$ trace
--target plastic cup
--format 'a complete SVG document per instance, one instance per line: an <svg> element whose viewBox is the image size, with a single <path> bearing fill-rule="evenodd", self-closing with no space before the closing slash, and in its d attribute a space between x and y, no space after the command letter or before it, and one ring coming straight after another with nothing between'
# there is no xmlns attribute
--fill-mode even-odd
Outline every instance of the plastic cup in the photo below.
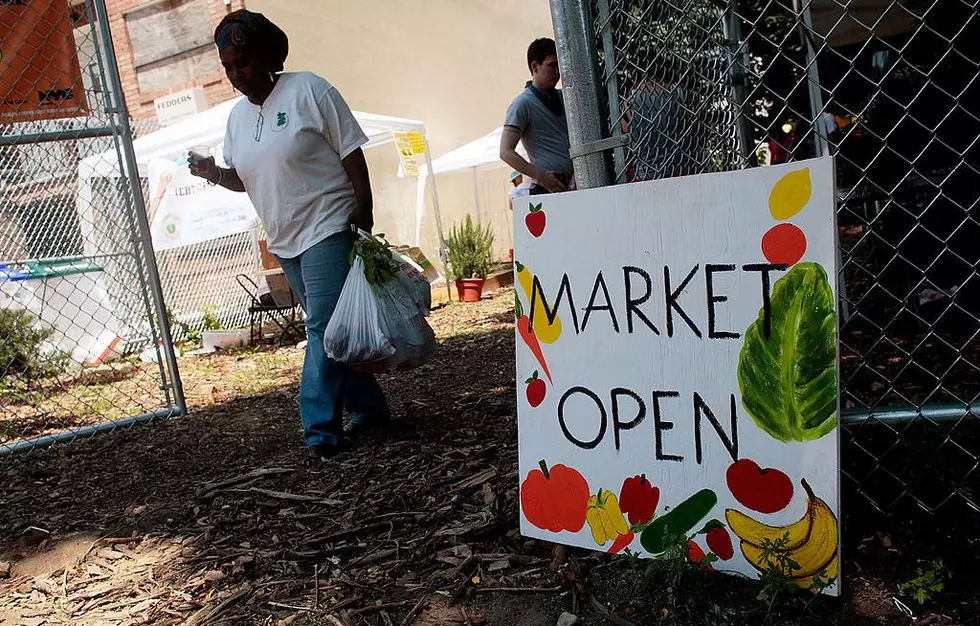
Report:
<svg viewBox="0 0 980 626"><path fill-rule="evenodd" d="M189 149L188 151L192 161L197 162L210 158L210 147L205 145L196 145Z"/></svg>

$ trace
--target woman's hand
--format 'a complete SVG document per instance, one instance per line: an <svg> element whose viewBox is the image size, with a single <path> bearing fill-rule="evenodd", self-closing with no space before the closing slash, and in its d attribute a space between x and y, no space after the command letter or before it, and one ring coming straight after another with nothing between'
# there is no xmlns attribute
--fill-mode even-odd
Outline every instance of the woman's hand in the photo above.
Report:
<svg viewBox="0 0 980 626"><path fill-rule="evenodd" d="M192 156L188 161L190 173L195 176L206 179L210 183L217 185L234 192L246 192L245 187L235 169L221 168L217 166L213 157L195 160Z"/></svg>
<svg viewBox="0 0 980 626"><path fill-rule="evenodd" d="M349 217L349 224L353 227L364 231L368 233L372 233L373 223L373 216L370 212L365 216L364 212L358 208L352 211Z"/></svg>
<svg viewBox="0 0 980 626"><path fill-rule="evenodd" d="M206 159L195 159L189 156L188 161L190 173L195 176L203 178L213 183L219 174L214 157L209 157Z"/></svg>

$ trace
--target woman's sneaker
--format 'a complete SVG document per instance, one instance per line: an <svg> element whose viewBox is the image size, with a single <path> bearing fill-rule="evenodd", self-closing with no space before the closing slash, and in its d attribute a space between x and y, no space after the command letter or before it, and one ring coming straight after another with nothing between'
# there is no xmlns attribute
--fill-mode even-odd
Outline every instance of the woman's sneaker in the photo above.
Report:
<svg viewBox="0 0 980 626"><path fill-rule="evenodd" d="M324 443L309 447L309 453L312 460L321 462L325 462L350 449L350 445L344 442L338 445Z"/></svg>
<svg viewBox="0 0 980 626"><path fill-rule="evenodd" d="M354 418L351 423L344 427L344 434L353 437L369 436L373 438L386 438L391 422L390 414L382 417L367 417L360 415Z"/></svg>

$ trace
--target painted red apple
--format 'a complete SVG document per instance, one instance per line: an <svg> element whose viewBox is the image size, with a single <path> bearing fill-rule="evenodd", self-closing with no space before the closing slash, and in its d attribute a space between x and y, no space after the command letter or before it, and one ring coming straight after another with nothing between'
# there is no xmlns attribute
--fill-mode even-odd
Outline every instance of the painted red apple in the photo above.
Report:
<svg viewBox="0 0 980 626"><path fill-rule="evenodd" d="M546 227L546 216L542 208L542 203L530 204L529 212L525 217L525 223L529 232L536 238L541 237Z"/></svg>
<svg viewBox="0 0 980 626"><path fill-rule="evenodd" d="M546 396L547 388L545 383L540 377L536 370L531 377L525 381L526 385L526 397L528 402L532 408L536 408L542 404Z"/></svg>
<svg viewBox="0 0 980 626"><path fill-rule="evenodd" d="M749 459L740 459L729 467L726 475L728 487L737 501L747 508L756 512L768 514L783 510L792 501L793 491L793 483L785 473L773 468L760 468L757 463Z"/></svg>

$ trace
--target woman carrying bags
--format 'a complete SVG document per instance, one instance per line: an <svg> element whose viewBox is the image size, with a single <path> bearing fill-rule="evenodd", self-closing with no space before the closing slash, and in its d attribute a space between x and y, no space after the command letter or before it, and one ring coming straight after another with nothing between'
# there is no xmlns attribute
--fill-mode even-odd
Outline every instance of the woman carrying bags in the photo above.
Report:
<svg viewBox="0 0 980 626"><path fill-rule="evenodd" d="M234 107L228 120L224 148L225 168L217 167L213 158L190 160L191 173L233 191L247 193L264 225L270 251L275 255L306 314L308 342L302 375L299 401L305 441L314 459L326 460L346 448L343 414L345 407L355 415L346 434L352 434L387 423L390 413L381 388L372 375L355 371L326 357L322 335L333 312L350 268L348 258L354 239L351 226L370 231L373 225L373 202L368 171L362 147L368 140L345 101L330 83L311 72L283 72L289 44L286 34L261 14L241 10L228 14L216 28L214 39L223 67L234 88L246 97Z"/></svg>

